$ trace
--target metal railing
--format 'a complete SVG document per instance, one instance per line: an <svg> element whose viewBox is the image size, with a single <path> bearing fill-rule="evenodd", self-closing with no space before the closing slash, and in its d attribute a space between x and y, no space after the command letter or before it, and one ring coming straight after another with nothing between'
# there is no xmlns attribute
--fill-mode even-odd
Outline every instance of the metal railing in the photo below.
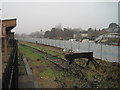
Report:
<svg viewBox="0 0 120 90"><path fill-rule="evenodd" d="M10 55L5 69L4 68L3 78L2 85L3 89L6 88L10 89L13 88L18 88L18 52L17 54L18 50L17 40L14 40L14 46Z"/></svg>

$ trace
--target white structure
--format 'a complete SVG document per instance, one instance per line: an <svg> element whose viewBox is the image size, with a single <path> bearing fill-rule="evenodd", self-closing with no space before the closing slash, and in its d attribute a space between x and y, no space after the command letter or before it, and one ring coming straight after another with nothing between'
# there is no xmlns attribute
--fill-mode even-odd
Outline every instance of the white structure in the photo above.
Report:
<svg viewBox="0 0 120 90"><path fill-rule="evenodd" d="M95 41L102 40L100 39L107 38L120 38L120 33L109 33L101 35L97 38L96 39Z"/></svg>
<svg viewBox="0 0 120 90"><path fill-rule="evenodd" d="M85 33L80 35L82 36L80 37L84 37L84 38L89 36L87 35L89 34Z"/></svg>
<svg viewBox="0 0 120 90"><path fill-rule="evenodd" d="M103 37L108 38L120 38L120 33L107 33L109 34L104 34Z"/></svg>
<svg viewBox="0 0 120 90"><path fill-rule="evenodd" d="M120 33L106 33L108 34L104 34L100 36L97 38L96 38L95 42L98 43L100 43L108 45L115 45L119 46L120 44Z"/></svg>

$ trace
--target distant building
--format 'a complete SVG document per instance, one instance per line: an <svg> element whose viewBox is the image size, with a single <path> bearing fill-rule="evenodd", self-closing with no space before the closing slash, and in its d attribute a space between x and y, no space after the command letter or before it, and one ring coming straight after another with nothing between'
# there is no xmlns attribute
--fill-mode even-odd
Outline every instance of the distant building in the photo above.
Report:
<svg viewBox="0 0 120 90"><path fill-rule="evenodd" d="M59 24L57 25L55 25L55 29L62 29L61 25Z"/></svg>
<svg viewBox="0 0 120 90"><path fill-rule="evenodd" d="M87 33L83 33L82 35L81 33L81 37L86 38L88 38L88 34Z"/></svg>
<svg viewBox="0 0 120 90"><path fill-rule="evenodd" d="M104 34L100 36L97 38L96 38L95 42L98 43L110 45L115 45L119 46L120 44L120 33L106 33L108 34Z"/></svg>
<svg viewBox="0 0 120 90"><path fill-rule="evenodd" d="M106 38L120 38L120 33L106 33L108 34L104 34L103 37Z"/></svg>

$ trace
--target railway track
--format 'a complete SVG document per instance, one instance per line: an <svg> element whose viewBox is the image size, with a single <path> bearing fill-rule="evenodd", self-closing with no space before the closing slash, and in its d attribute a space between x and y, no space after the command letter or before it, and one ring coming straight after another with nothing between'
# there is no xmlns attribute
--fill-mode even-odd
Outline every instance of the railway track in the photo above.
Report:
<svg viewBox="0 0 120 90"><path fill-rule="evenodd" d="M44 58L54 64L62 69L67 71L77 76L81 76L80 75L84 76L83 72L81 71L84 67L74 63L75 64L69 65L69 61L68 61L65 59L59 57L46 52L41 50L39 50L30 46L23 44L20 45L26 47L27 47L33 51L42 55L45 56ZM70 69L75 69L73 71Z"/></svg>

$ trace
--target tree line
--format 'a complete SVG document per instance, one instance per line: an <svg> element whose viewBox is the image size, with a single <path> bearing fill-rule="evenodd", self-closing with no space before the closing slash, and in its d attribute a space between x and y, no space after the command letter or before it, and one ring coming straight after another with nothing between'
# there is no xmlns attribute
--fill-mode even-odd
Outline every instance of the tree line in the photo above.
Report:
<svg viewBox="0 0 120 90"><path fill-rule="evenodd" d="M98 30L95 28L96 29L88 28L88 30L84 30L80 28L62 28L64 29L60 28L54 27L50 30L48 30L44 32L43 31L43 30L33 32L29 34L26 34L24 33L20 35L21 34L15 34L15 37L30 37L37 38L41 38L45 37L43 38L56 39L70 39L74 38L79 39L89 38L90 39L94 39L103 34L111 32L113 33L114 32L119 32L120 30L120 28L118 24L114 23L110 23L108 27L109 28L103 28L101 31L100 29ZM87 37L83 37L82 34L87 34Z"/></svg>

